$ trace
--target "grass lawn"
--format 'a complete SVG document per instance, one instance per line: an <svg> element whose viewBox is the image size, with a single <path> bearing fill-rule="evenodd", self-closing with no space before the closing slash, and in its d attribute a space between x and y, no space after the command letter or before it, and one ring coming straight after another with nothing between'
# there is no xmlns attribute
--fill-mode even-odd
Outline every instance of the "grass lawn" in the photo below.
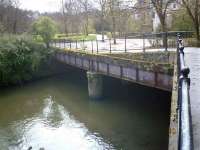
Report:
<svg viewBox="0 0 200 150"><path fill-rule="evenodd" d="M87 41L96 40L96 35L88 35L88 36L80 34L81 35L71 35L67 36L64 34L56 34L54 38L55 40L58 39L56 40L60 39L64 39L74 41L82 41L83 40Z"/></svg>

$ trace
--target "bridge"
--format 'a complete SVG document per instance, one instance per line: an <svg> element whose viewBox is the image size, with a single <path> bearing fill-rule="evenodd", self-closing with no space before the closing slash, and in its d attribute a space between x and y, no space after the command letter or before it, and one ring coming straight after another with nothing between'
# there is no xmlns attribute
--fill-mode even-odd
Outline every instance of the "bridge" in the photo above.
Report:
<svg viewBox="0 0 200 150"><path fill-rule="evenodd" d="M172 92L170 120L169 135L169 150L188 150L199 149L200 136L198 131L200 130L200 124L198 116L199 112L198 110L192 111L193 107L199 107L200 104L195 99L190 105L190 80L189 75L190 69L186 67L185 56L183 42L179 33L177 37L172 34L170 39L170 33L162 33L158 34L151 34L131 36L124 36L126 37L117 39L118 45L113 45L111 39L107 39L104 41L80 41L82 42L74 41L53 41L50 45L59 48L59 49L55 56L56 60L62 63L87 70L88 84L88 92L91 99L100 99L103 95L103 83L102 76L110 76L116 78L159 89ZM162 42L165 37L168 42L162 47L163 43ZM186 38L192 34L186 33L184 36L183 32L182 35ZM190 41L186 40L186 45ZM195 95L197 91L191 93ZM195 64L191 63L192 67ZM196 126L194 129L192 125Z"/></svg>

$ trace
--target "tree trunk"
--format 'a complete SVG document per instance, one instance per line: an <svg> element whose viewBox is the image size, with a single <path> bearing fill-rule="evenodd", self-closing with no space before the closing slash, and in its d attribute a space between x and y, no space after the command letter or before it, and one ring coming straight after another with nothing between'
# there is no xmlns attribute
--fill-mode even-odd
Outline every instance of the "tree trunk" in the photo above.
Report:
<svg viewBox="0 0 200 150"><path fill-rule="evenodd" d="M15 34L17 33L17 23L18 19L17 21L18 15L18 9L16 7L15 10L16 8L13 21L13 30L12 28L13 32L12 30L13 34Z"/></svg>
<svg viewBox="0 0 200 150"><path fill-rule="evenodd" d="M197 47L200 47L200 34L199 27L198 23L195 23L195 27L196 37L197 43Z"/></svg>
<svg viewBox="0 0 200 150"><path fill-rule="evenodd" d="M85 29L85 33L87 37L89 33L88 34L89 30L88 32L89 21L89 17L87 12L86 16L86 20Z"/></svg>
<svg viewBox="0 0 200 150"><path fill-rule="evenodd" d="M105 39L104 38L104 20L102 16L101 23L101 29L102 37L102 41L103 43Z"/></svg>
<svg viewBox="0 0 200 150"><path fill-rule="evenodd" d="M114 44L116 44L116 21L114 16L112 17L113 23L113 36Z"/></svg>
<svg viewBox="0 0 200 150"><path fill-rule="evenodd" d="M162 31L163 33L162 38L163 36L163 46L165 49L165 51L167 51L168 45L167 33L167 29L165 21L165 19L162 19L161 24Z"/></svg>
<svg viewBox="0 0 200 150"><path fill-rule="evenodd" d="M66 23L64 23L65 28L64 26L64 28L66 36L68 37L68 29Z"/></svg>
<svg viewBox="0 0 200 150"><path fill-rule="evenodd" d="M48 42L46 42L46 47L49 48L50 48L50 43Z"/></svg>

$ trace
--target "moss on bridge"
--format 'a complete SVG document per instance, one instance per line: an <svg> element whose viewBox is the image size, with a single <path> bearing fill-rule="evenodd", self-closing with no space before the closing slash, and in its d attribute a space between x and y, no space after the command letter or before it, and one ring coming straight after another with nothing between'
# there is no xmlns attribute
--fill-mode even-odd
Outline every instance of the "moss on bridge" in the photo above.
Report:
<svg viewBox="0 0 200 150"><path fill-rule="evenodd" d="M105 54L98 54L96 53L92 54L91 52L80 50L58 49L58 52L61 53L66 53L71 55L85 57L89 58L93 60L97 60L101 62L110 63L111 63L122 66L133 67L147 71L149 71L167 74L173 76L174 64L174 59L176 55L176 53L174 52L156 52L136 53L125 53Z"/></svg>

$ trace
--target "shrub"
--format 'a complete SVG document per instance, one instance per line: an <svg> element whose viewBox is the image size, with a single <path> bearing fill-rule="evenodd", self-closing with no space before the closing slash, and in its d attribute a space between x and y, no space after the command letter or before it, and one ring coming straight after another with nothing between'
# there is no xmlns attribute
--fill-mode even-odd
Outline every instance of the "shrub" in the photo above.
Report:
<svg viewBox="0 0 200 150"><path fill-rule="evenodd" d="M46 44L47 48L48 48L51 46L49 45L51 40L54 36L56 32L57 28L57 27L55 23L51 18L47 17L41 17L36 21L35 21L32 27L33 33L36 35L40 35L40 36L45 44Z"/></svg>
<svg viewBox="0 0 200 150"><path fill-rule="evenodd" d="M35 43L34 41L30 40L21 39L13 38L3 38L5 39L0 39L0 85L3 86L13 84L20 84L24 82L25 81L31 80L33 76L33 73L36 72L40 65L42 63L47 60L49 55L53 52L48 49L42 44Z"/></svg>

